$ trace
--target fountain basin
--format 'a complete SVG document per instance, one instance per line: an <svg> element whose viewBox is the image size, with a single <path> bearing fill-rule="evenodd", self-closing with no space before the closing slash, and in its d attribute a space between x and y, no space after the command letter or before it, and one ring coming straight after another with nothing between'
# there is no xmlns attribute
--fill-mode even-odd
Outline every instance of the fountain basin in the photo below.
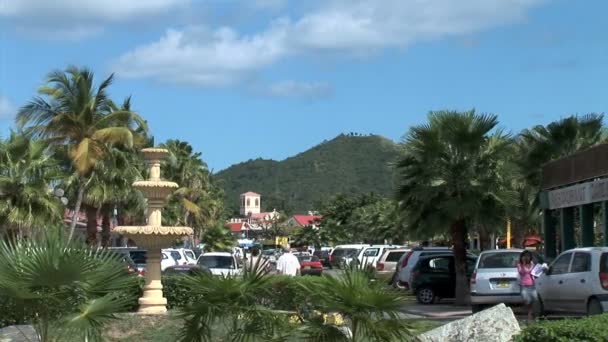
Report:
<svg viewBox="0 0 608 342"><path fill-rule="evenodd" d="M176 183L167 181L153 180L154 181L146 180L141 181L137 181L133 183L133 187L134 187L142 192L146 198L154 200L163 200L167 199L170 194L176 190L180 186Z"/></svg>
<svg viewBox="0 0 608 342"><path fill-rule="evenodd" d="M147 249L161 249L172 245L175 241L177 239L184 236L189 236L193 234L193 229L189 227L177 227L153 226L147 225L149 226L119 226L114 228L114 232L115 232L133 240L141 247Z"/></svg>

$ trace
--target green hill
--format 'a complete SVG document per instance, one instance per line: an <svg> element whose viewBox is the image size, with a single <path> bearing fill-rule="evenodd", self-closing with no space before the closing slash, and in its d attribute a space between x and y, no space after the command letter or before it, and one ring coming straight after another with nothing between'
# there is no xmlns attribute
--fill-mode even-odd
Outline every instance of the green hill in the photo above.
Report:
<svg viewBox="0 0 608 342"><path fill-rule="evenodd" d="M253 191L262 194L262 209L267 210L275 209L299 213L315 209L315 204L337 193L367 193L372 192L388 196L392 195L394 182L392 165L398 156L398 145L392 141L381 136L341 135L332 140L324 142L304 152L281 161L257 159L237 164L217 173L216 176L223 184L226 196L227 204L232 210L237 210L239 194L249 191Z"/></svg>

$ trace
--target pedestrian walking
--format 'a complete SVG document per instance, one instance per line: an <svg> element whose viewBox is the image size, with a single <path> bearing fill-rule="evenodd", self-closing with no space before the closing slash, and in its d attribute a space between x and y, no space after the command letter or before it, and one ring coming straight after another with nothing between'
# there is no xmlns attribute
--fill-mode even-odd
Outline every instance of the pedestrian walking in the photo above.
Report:
<svg viewBox="0 0 608 342"><path fill-rule="evenodd" d="M290 248L286 245L283 249L283 253L277 261L277 267L276 265L277 274L280 274L290 276L296 276L300 274L300 263L297 257L291 253Z"/></svg>
<svg viewBox="0 0 608 342"><path fill-rule="evenodd" d="M535 286L535 281L532 272L535 266L532 260L532 252L525 250L520 255L519 261L517 268L520 278L521 294L528 313L528 319L530 322L533 318L533 308L534 304L537 300L537 294Z"/></svg>

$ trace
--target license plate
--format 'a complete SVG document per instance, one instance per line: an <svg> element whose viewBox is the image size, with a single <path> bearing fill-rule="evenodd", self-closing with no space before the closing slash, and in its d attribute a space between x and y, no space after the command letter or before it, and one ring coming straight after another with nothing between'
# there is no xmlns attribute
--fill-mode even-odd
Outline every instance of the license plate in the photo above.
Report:
<svg viewBox="0 0 608 342"><path fill-rule="evenodd" d="M508 281L500 281L497 283L497 287L500 288L509 288L510 286L510 282Z"/></svg>
<svg viewBox="0 0 608 342"><path fill-rule="evenodd" d="M310 269L310 266L305 266L304 269L306 270Z"/></svg>

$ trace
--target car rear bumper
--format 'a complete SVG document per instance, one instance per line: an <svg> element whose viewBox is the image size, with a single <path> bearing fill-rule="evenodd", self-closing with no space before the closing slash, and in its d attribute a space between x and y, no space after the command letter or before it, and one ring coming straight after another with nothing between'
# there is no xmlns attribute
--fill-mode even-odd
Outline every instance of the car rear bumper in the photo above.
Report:
<svg viewBox="0 0 608 342"><path fill-rule="evenodd" d="M523 299L520 293L512 293L490 294L483 294L472 292L471 295L471 304L475 305L496 304L502 303L509 304L519 304L523 303Z"/></svg>
<svg viewBox="0 0 608 342"><path fill-rule="evenodd" d="M321 275L323 270L321 269L301 269L300 273L304 276L304 275L308 275L319 276Z"/></svg>

